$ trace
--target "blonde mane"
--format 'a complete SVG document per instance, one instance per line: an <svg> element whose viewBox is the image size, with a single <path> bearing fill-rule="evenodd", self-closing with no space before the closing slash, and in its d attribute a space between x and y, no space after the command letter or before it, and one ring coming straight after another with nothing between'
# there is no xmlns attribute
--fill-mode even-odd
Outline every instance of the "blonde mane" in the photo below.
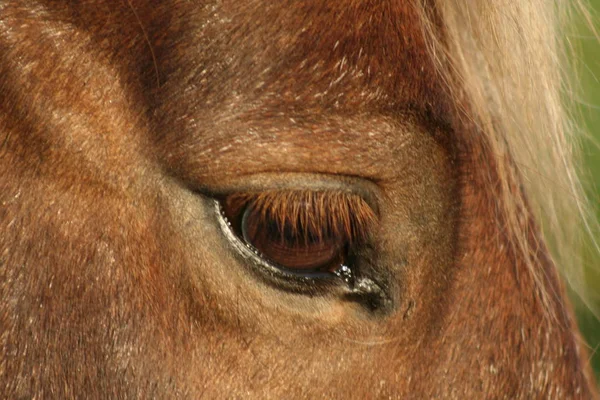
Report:
<svg viewBox="0 0 600 400"><path fill-rule="evenodd" d="M464 105L460 111L467 123L475 126L474 134L483 134L488 151L496 156L496 166L501 195L498 203L515 251L524 255L530 272L538 284L543 302L547 304L551 295L544 289L543 272L536 268L537 252L528 239L528 232L541 230L558 268L571 288L597 316L599 311L592 306L598 299L593 299L584 279L584 264L581 253L583 240L591 240L596 251L600 252L594 234L597 230L578 175L578 130L569 113L569 93L574 93L569 56L572 50L562 35L576 13L587 14L579 1L558 1L536 0L521 2L506 0L438 0L420 10L435 62L450 92Z"/></svg>

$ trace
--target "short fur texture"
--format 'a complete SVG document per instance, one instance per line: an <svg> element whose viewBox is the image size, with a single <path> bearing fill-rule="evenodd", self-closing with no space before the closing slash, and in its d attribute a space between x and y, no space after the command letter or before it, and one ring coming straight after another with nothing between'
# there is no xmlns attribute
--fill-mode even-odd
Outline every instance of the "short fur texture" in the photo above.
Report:
<svg viewBox="0 0 600 400"><path fill-rule="evenodd" d="M564 168L558 172L577 191L564 138L564 116L558 100L555 17L550 1L383 0L309 1L214 0L204 1L21 1L0 2L0 395L7 398L482 398L595 398L595 387L568 301L534 217L541 203L529 199L538 189L523 184L523 154L547 137ZM213 196L257 190L326 188L332 186L369 193L377 202L378 226L373 252L360 261L390 277L391 312L379 316L333 293L313 296L283 291L255 280L219 228Z"/></svg>

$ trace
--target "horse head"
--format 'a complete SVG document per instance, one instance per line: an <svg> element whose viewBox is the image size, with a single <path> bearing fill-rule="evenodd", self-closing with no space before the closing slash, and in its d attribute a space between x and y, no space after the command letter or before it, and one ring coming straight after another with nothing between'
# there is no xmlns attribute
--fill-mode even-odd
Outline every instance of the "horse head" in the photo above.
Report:
<svg viewBox="0 0 600 400"><path fill-rule="evenodd" d="M491 5L454 1L248 1L230 0L141 2L123 1L39 1L9 1L0 4L0 389L9 398L491 398L591 398L595 392L570 307L532 210L534 204L520 171L520 135L531 131L525 113L548 138L559 138L558 88L554 84L552 13L541 3Z"/></svg>

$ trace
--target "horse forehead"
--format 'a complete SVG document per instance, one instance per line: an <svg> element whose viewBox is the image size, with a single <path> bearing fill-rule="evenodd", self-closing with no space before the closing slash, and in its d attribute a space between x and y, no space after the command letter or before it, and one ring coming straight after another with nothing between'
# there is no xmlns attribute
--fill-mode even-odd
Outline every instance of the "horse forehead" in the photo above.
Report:
<svg viewBox="0 0 600 400"><path fill-rule="evenodd" d="M375 108L391 108L408 104L433 104L438 96L434 69L425 49L422 26L416 10L410 1L365 1L333 2L324 0L271 2L267 1L230 1L199 4L181 3L171 21L171 28L165 30L165 43L171 43L159 65L173 72L172 89L180 92L183 82L209 103L227 102L227 96L265 103L276 103L279 108L293 106L360 110L364 107L371 111Z"/></svg>
<svg viewBox="0 0 600 400"><path fill-rule="evenodd" d="M429 117L443 121L445 109L433 67L426 50L420 18L411 2L372 1L334 2L321 0L269 2L265 1L228 1L209 4L181 3L170 11L170 20L161 9L153 19L153 29L163 30L163 40L154 50L157 55L157 67L167 79L156 98L155 124L160 137L160 148L171 168L185 175L193 173L193 181L204 181L195 172L208 170L210 165L246 166L241 148L248 150L247 159L253 159L278 143L286 143L286 153L301 157L303 148L308 158L326 154L337 161L335 172L354 173L347 170L347 144L341 145L342 136L352 134L357 147L371 150L372 156L365 155L365 161L375 157L389 159L371 145L368 134L376 134L381 143L406 141L398 126L406 123L408 114L417 114L411 124ZM228 154L235 154L236 162L213 162ZM261 158L256 160L264 167L268 163ZM298 161L305 169L309 161Z"/></svg>

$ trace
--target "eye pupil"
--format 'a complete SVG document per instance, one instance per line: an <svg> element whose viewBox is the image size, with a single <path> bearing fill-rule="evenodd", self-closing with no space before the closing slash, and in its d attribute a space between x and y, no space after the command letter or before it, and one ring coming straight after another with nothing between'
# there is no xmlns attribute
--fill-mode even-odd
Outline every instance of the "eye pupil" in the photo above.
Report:
<svg viewBox="0 0 600 400"><path fill-rule="evenodd" d="M344 256L345 240L340 237L335 237L319 230L323 229L306 223L299 219L293 222L288 219L280 219L268 212L262 213L252 205L248 205L243 214L241 224L241 231L243 239L255 248L270 261L282 267L290 269L308 271L326 271L333 272L343 261Z"/></svg>

